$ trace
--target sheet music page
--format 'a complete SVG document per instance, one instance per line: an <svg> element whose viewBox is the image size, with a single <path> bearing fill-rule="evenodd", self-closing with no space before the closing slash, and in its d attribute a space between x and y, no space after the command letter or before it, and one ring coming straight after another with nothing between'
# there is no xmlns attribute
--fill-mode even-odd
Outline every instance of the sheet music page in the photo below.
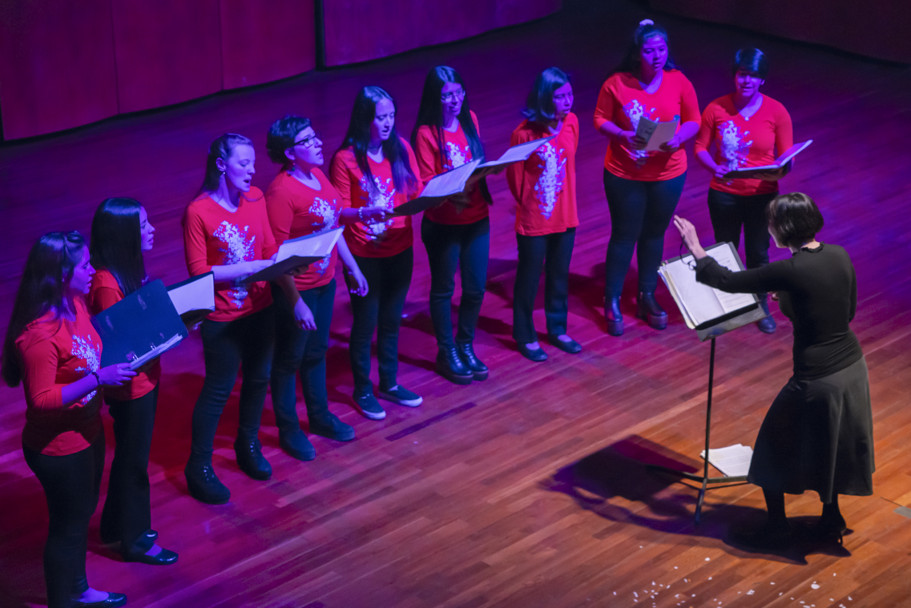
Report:
<svg viewBox="0 0 911 608"><path fill-rule="evenodd" d="M752 294L733 293L728 293L718 290L714 290L721 306L725 313L732 312L741 308L751 305L754 301ZM721 265L734 272L741 271L741 267L739 258L734 250L729 246L724 246L720 247L716 246L707 250L708 255L714 259Z"/></svg>
<svg viewBox="0 0 911 608"><path fill-rule="evenodd" d="M653 121L643 117L639 121L637 128L637 135L648 141L644 149L647 151L654 151L660 149L661 145L669 141L676 133L680 121L676 119L671 121Z"/></svg>
<svg viewBox="0 0 911 608"><path fill-rule="evenodd" d="M741 444L737 444L723 448L709 449L708 459L711 465L723 473L723 475L732 477L747 476L752 458L752 450L749 446L745 446ZM700 454L701 458L706 458L704 449Z"/></svg>
<svg viewBox="0 0 911 608"><path fill-rule="evenodd" d="M692 329L705 322L723 315L724 309L719 301L715 290L708 286L697 282L695 274L695 259L691 254L679 259L664 263L659 269L659 273L665 281L681 311L688 326Z"/></svg>
<svg viewBox="0 0 911 608"><path fill-rule="evenodd" d="M485 162L481 167L489 167L512 163L526 160L543 144L553 139L557 135L553 135L548 137L535 140L516 145L508 149L501 157L494 161Z"/></svg>
<svg viewBox="0 0 911 608"><path fill-rule="evenodd" d="M284 241L279 247L276 263L283 261L294 256L305 257L324 257L330 253L343 230L342 228L338 228L329 231L318 233Z"/></svg>
<svg viewBox="0 0 911 608"><path fill-rule="evenodd" d="M195 281L188 282L169 290L168 294L178 314L182 315L190 310L214 310L215 306L214 295L214 279L212 273L207 273Z"/></svg>
<svg viewBox="0 0 911 608"><path fill-rule="evenodd" d="M443 198L448 197L463 191L467 181L474 169L480 164L480 160L475 160L464 164L456 168L436 176L429 181L419 196L419 198Z"/></svg>

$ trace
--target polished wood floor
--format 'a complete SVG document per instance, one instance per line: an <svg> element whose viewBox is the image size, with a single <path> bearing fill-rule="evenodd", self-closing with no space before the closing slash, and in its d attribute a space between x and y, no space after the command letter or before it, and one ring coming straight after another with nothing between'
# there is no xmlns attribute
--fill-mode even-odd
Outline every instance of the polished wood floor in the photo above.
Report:
<svg viewBox="0 0 911 608"><path fill-rule="evenodd" d="M572 266L570 333L585 346L576 357L549 348L550 360L534 365L517 354L510 336L515 250L511 201L503 179L490 180L495 200L489 283L475 348L493 370L488 381L457 388L432 372L435 348L427 311L427 259L419 242L401 338L401 382L426 398L418 409L389 406L386 421L369 421L353 410L346 348L350 314L346 296L338 294L329 359L331 408L358 431L358 439L344 445L315 436L318 460L303 464L281 453L268 401L260 438L275 473L268 483L247 479L232 460L237 395L226 408L216 441L215 467L233 494L228 506L205 506L188 497L182 470L188 454L190 417L203 374L198 337L166 357L151 462L153 523L163 545L180 552L178 564L163 568L123 563L97 537L97 512L90 533L88 571L93 586L126 592L132 606L358 607L777 606L908 606L911 535L911 457L908 453L911 316L907 150L911 85L908 69L833 51L675 18L658 18L669 30L675 56L696 85L701 105L730 90L729 57L738 46L761 46L773 59L766 92L784 102L794 118L796 140L815 139L782 187L809 192L821 205L828 223L820 238L847 246L859 273L859 311L853 326L865 349L872 381L877 465L874 496L845 498L841 504L852 531L842 546L805 543L784 553L746 553L725 541L730 526L762 518L762 492L749 484L710 489L699 527L694 525L695 488L648 472L642 462L694 469L699 465L709 349L672 313L669 329L658 333L633 318L633 275L624 301L628 330L621 339L605 335L601 311L602 273L610 222L600 182L604 141L589 125L600 81L620 54L641 12L638 4L617 0L601 3L569 2L562 15L446 46L217 96L159 111L118 118L63 134L0 147L1 317L6 320L28 248L38 235L50 229L88 229L96 203L110 195L134 196L144 202L158 231L149 270L169 282L185 278L179 223L183 208L201 181L207 143L226 130L253 136L260 156L256 183L264 187L275 173L262 147L270 121L288 112L307 114L331 151L342 138L354 93L363 84L380 84L397 97L399 131L409 133L427 68L445 62L462 71L490 153L503 151L535 72L555 63L572 73L582 131L578 160L580 225ZM43 605L41 556L47 518L41 488L22 460L19 435L25 410L21 389L1 388L0 399L0 606ZM713 445L751 444L766 408L790 373L790 324L776 311L779 331L771 336L746 327L718 340ZM678 210L710 237L705 197L709 175L693 164ZM810 494L788 499L789 514L804 524L818 513L818 498ZM676 256L680 239L668 233L665 256ZM670 311L672 303L664 290L658 297Z"/></svg>

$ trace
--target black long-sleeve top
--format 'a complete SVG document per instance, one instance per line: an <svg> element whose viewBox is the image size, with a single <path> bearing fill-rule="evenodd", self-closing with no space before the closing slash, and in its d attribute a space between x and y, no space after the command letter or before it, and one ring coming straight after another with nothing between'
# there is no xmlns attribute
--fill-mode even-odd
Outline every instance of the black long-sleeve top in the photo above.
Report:
<svg viewBox="0 0 911 608"><path fill-rule="evenodd" d="M759 268L736 272L729 271L708 256L696 261L696 276L698 281L730 293L753 293L774 292L778 294L780 309L792 322L794 330L793 359L795 376L802 379L815 379L840 371L858 360L863 356L858 340L849 325L856 312L856 275L848 254L841 246L822 243L817 249L801 249L789 259L775 262Z"/></svg>

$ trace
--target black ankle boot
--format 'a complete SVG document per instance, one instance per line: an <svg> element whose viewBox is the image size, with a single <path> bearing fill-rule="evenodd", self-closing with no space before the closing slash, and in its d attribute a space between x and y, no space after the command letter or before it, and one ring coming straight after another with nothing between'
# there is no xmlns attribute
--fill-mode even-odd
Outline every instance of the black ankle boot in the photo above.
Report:
<svg viewBox="0 0 911 608"><path fill-rule="evenodd" d="M235 442L234 446L238 465L243 472L253 479L262 480L267 480L271 477L272 469L270 465L262 454L260 441L258 439L248 440L243 440L239 437Z"/></svg>
<svg viewBox="0 0 911 608"><path fill-rule="evenodd" d="M440 346L436 360L436 371L445 378L456 384L465 385L470 384L473 378L472 370L468 368L459 355L455 346L441 347Z"/></svg>
<svg viewBox="0 0 911 608"><path fill-rule="evenodd" d="M668 319L667 314L659 305L656 300L653 292L640 292L638 297L637 308L637 316L647 321L647 324L654 329L658 330L662 330L666 328Z"/></svg>
<svg viewBox="0 0 911 608"><path fill-rule="evenodd" d="M456 348L458 355L462 362L469 370L472 374L474 380L481 381L487 379L489 374L489 369L476 355L473 350L473 344L469 342L464 343L457 343Z"/></svg>
<svg viewBox="0 0 911 608"><path fill-rule="evenodd" d="M620 309L620 297L610 299L605 305L605 317L607 324L607 331L610 336L619 336L623 334L624 330L623 318Z"/></svg>
<svg viewBox="0 0 911 608"><path fill-rule="evenodd" d="M201 464L191 461L186 465L185 474L189 493L199 501L209 504L226 504L230 498L230 491L217 477L210 463Z"/></svg>

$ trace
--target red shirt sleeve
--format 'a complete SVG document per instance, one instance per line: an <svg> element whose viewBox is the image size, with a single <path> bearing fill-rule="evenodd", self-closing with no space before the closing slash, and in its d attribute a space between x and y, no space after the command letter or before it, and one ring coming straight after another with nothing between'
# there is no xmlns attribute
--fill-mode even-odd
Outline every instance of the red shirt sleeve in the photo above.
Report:
<svg viewBox="0 0 911 608"><path fill-rule="evenodd" d="M204 219L199 212L198 206L205 199L198 199L188 206L185 212L183 224L183 231L186 263L190 276L198 276L212 270L207 258L207 232Z"/></svg>
<svg viewBox="0 0 911 608"><path fill-rule="evenodd" d="M39 409L62 409L62 389L64 385L56 382L59 359L58 351L52 336L38 326L27 328L17 341L22 363L22 376L26 399L29 406ZM78 400L74 405L79 406Z"/></svg>

